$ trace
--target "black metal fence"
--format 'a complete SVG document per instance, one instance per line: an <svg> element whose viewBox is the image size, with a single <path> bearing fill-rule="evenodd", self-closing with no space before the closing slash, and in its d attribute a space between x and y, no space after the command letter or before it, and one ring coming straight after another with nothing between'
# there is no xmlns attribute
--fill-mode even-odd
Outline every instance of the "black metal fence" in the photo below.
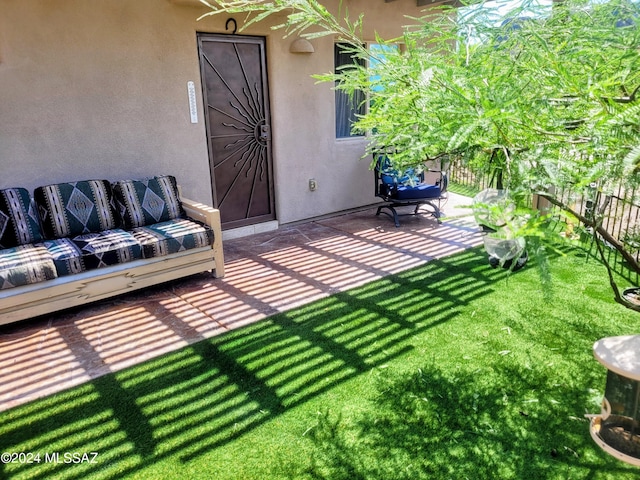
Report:
<svg viewBox="0 0 640 480"><path fill-rule="evenodd" d="M575 211L589 219L594 208L603 216L603 227L612 237L624 245L636 260L640 262L640 188L626 188L620 184L612 193L606 195L599 193L597 188L588 188L581 196L576 196L568 191L556 192L556 197ZM450 183L456 187L461 188L463 192L470 195L488 188L495 187L490 176L475 173L460 161L453 161L449 171ZM613 247L604 242L607 254L607 260L617 273L635 284L639 284L639 276L629 269L625 261ZM566 234L581 239L581 243L587 252L596 256L596 247L593 236L579 224L566 220ZM559 210L556 209L558 218L560 217Z"/></svg>

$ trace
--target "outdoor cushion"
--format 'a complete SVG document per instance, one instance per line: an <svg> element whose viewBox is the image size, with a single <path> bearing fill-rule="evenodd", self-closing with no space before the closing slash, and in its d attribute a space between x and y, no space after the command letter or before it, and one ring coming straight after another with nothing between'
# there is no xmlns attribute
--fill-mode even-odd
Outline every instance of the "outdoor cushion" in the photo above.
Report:
<svg viewBox="0 0 640 480"><path fill-rule="evenodd" d="M417 174L414 168L409 168L402 172L392 168L388 157L386 155L378 157L378 167L380 170L380 178L382 182L381 189L381 193L396 200L416 200L428 198L436 198L440 197L442 192L440 185L436 185L421 183L425 179L423 174Z"/></svg>
<svg viewBox="0 0 640 480"><path fill-rule="evenodd" d="M400 200L415 200L427 198L438 198L441 194L441 188L437 185L420 184L415 186L399 186L394 196L395 199Z"/></svg>
<svg viewBox="0 0 640 480"><path fill-rule="evenodd" d="M52 256L58 276L63 276L103 267L125 263L142 258L142 248L135 238L128 232L118 229L114 229L96 233L86 234L68 238L48 240L43 243Z"/></svg>
<svg viewBox="0 0 640 480"><path fill-rule="evenodd" d="M383 183L391 186L394 185L401 185L414 186L422 181L423 177L422 175L416 174L415 169L411 168L406 169L402 174L398 171L392 168L387 161L385 161L381 170L381 178Z"/></svg>
<svg viewBox="0 0 640 480"><path fill-rule="evenodd" d="M162 256L190 249L211 245L213 242L213 231L208 226L191 220L183 219L175 219L144 227L138 227L132 230L132 234L142 245L144 258L150 258Z"/></svg>
<svg viewBox="0 0 640 480"><path fill-rule="evenodd" d="M118 226L111 204L112 194L109 182L102 180L88 180L71 183L62 183L39 187L34 192L34 198L38 207L42 224L43 233L47 239L51 239L104 231Z"/></svg>
<svg viewBox="0 0 640 480"><path fill-rule="evenodd" d="M47 280L55 279L57 275L52 256L42 245L22 245L16 247L0 250L0 290L37 283Z"/></svg>
<svg viewBox="0 0 640 480"><path fill-rule="evenodd" d="M141 227L182 217L185 214L180 201L175 176L158 176L143 180L125 180L114 183L113 188L116 207L122 219L124 228L129 229Z"/></svg>
<svg viewBox="0 0 640 480"><path fill-rule="evenodd" d="M27 190L23 188L7 188L0 191L0 248L7 248L35 243L42 241L42 236L36 209L34 204Z"/></svg>

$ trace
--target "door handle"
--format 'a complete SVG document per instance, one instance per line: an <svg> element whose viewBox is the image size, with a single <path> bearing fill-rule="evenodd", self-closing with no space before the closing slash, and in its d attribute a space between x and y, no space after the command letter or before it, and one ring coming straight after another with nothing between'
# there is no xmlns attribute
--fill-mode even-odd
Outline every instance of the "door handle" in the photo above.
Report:
<svg viewBox="0 0 640 480"><path fill-rule="evenodd" d="M264 140L265 141L269 141L270 139L270 126L266 124L265 125L261 125L260 130L260 139Z"/></svg>

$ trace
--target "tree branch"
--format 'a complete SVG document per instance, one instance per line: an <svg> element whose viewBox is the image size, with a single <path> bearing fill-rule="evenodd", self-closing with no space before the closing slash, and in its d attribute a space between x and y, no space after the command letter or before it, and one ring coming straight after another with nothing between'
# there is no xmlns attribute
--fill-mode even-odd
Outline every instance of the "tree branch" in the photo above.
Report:
<svg viewBox="0 0 640 480"><path fill-rule="evenodd" d="M636 306L624 300L621 294L613 276L613 270L606 258L601 239L613 246L621 255L629 265L635 273L640 274L640 265L632 255L626 250L622 244L603 228L601 223L582 215L561 201L545 192L540 192L537 194L544 198L554 205L576 217L582 223L586 226L592 228L592 234L596 244L600 257L604 264L607 270L610 285L614 293L615 301L628 308L640 312L640 305Z"/></svg>

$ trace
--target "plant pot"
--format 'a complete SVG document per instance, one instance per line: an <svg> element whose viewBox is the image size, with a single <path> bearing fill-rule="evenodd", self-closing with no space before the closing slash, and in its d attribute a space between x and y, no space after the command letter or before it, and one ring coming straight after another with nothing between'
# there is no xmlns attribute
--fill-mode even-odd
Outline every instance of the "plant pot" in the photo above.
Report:
<svg viewBox="0 0 640 480"><path fill-rule="evenodd" d="M505 269L515 271L520 270L526 264L528 260L528 254L526 250L522 252L520 257L501 262L499 258L489 255L489 263L492 268L496 268L501 266Z"/></svg>
<svg viewBox="0 0 640 480"><path fill-rule="evenodd" d="M516 206L506 190L488 188L482 191L473 198L473 204L472 208L476 223L481 226L489 226L493 227L505 225L508 221L512 219Z"/></svg>
<svg viewBox="0 0 640 480"><path fill-rule="evenodd" d="M622 295L623 299L630 304L635 306L640 307L640 287L631 287L623 290Z"/></svg>
<svg viewBox="0 0 640 480"><path fill-rule="evenodd" d="M495 238L485 235L483 239L485 250L489 255L505 261L515 258L521 255L525 247L525 239L522 237L514 239L505 239Z"/></svg>
<svg viewBox="0 0 640 480"><path fill-rule="evenodd" d="M489 237L488 235L483 238L485 250L489 256L489 262L493 269L501 265L503 268L510 269L514 271L518 270L526 264L528 259L528 255L525 249L526 242L523 237L510 240Z"/></svg>

